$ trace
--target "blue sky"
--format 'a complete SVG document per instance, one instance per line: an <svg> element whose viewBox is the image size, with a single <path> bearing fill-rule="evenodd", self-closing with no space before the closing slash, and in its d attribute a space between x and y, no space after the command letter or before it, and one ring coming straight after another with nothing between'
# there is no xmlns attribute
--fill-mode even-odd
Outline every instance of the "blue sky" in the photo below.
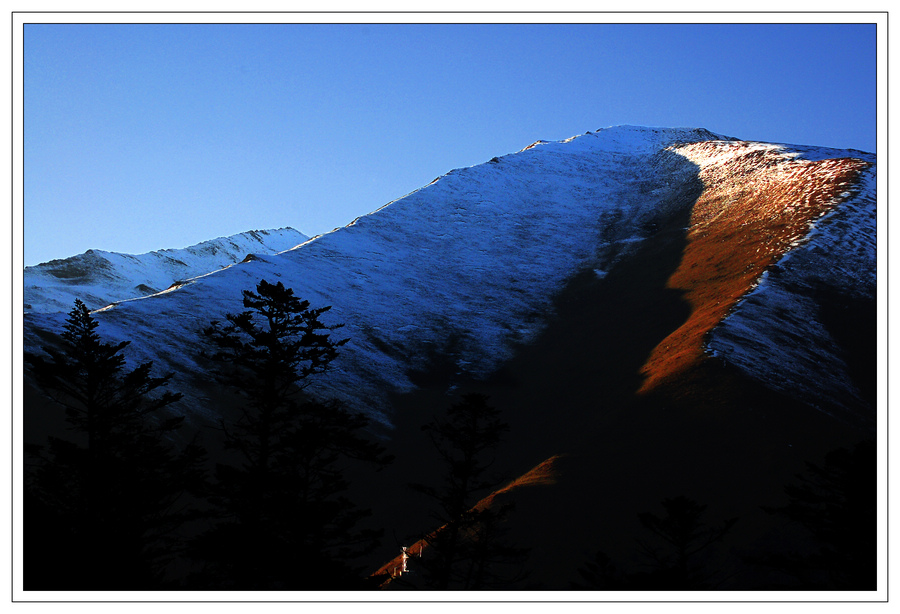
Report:
<svg viewBox="0 0 900 614"><path fill-rule="evenodd" d="M702 127L737 138L876 151L876 28L874 24L742 25L309 25L132 25L24 25L24 264L31 265L96 249L132 253L185 246L241 231L291 226L309 235L327 232L408 193L451 169L477 164L521 148L538 139L556 140L617 124Z"/></svg>

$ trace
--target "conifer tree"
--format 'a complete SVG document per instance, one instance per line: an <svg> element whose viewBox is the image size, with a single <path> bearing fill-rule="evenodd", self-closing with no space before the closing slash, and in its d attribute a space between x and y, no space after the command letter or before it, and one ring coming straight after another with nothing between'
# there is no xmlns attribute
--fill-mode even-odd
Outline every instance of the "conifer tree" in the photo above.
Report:
<svg viewBox="0 0 900 614"><path fill-rule="evenodd" d="M712 590L728 579L724 572L731 567L733 562L719 557L711 551L724 540L737 522L739 518L728 518L715 525L708 524L704 519L707 506L682 495L661 500L661 506L666 514L660 516L650 511L638 513L638 519L646 534L636 540L640 561L640 569L633 571L620 570L604 551L597 551L592 559L578 570L580 581L571 583L575 589L606 590Z"/></svg>
<svg viewBox="0 0 900 614"><path fill-rule="evenodd" d="M24 533L26 587L38 589L144 589L160 587L166 566L177 551L176 529L191 515L184 502L184 494L199 485L202 450L193 443L178 452L169 438L184 420L161 411L182 397L170 391L156 393L168 384L172 374L152 378L150 361L128 371L122 351L130 343L104 344L96 330L99 325L83 302L76 300L64 327L59 348L44 347L48 357L27 352L25 358L37 387L63 409L70 428L67 437L50 437L46 446L28 449Z"/></svg>
<svg viewBox="0 0 900 614"><path fill-rule="evenodd" d="M499 411L488 404L486 395L468 394L444 413L423 427L444 465L443 482L439 487L413 483L413 489L432 498L437 505L435 516L441 527L426 538L426 547L421 562L417 562L427 586L439 590L455 589L470 590L501 588L519 578L517 571L509 572L503 570L514 569L524 558L526 551L507 542L503 524L511 509L510 504L475 507L477 503L501 483L490 471L495 461L497 449L509 427L500 417Z"/></svg>
<svg viewBox="0 0 900 614"><path fill-rule="evenodd" d="M783 545L783 550L752 556L754 562L778 569L785 574L787 587L811 590L875 590L877 586L878 547L877 530L877 449L874 440L865 440L850 448L839 448L828 453L821 464L808 462L806 471L797 476L797 481L784 487L790 501L784 506L763 508L768 512L788 520L792 526L802 527L800 538Z"/></svg>
<svg viewBox="0 0 900 614"><path fill-rule="evenodd" d="M377 545L377 533L358 529L356 524L369 513L356 507L345 495L349 485L344 471L347 459L383 466L388 460L381 446L365 438L366 416L346 411L337 401L317 402L304 392L315 375L325 372L347 340L333 340L329 334L339 326L325 325L319 318L331 308L312 308L281 283L271 284L262 279L254 291L243 291L244 313L226 315L227 325L215 321L203 333L216 349L209 357L216 362L218 379L238 394L238 418L222 423L226 449L232 453L231 461L217 465L213 500L221 515L221 523L197 541L195 555L206 562L205 582L214 588L273 589L361 588L363 582L349 561Z"/></svg>

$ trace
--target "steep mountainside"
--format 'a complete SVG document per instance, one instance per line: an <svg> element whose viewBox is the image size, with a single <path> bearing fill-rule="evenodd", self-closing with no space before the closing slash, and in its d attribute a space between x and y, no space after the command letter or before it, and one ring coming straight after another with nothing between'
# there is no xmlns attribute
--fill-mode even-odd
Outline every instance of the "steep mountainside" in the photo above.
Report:
<svg viewBox="0 0 900 614"><path fill-rule="evenodd" d="M207 241L182 249L165 249L138 255L115 253L92 249L83 254L25 268L24 279L25 313L65 312L71 309L75 299L79 299L92 309L104 307L115 302L156 293L169 288L173 283L208 273L238 262L251 253L273 254L294 247L309 239L290 227L274 230L253 231Z"/></svg>

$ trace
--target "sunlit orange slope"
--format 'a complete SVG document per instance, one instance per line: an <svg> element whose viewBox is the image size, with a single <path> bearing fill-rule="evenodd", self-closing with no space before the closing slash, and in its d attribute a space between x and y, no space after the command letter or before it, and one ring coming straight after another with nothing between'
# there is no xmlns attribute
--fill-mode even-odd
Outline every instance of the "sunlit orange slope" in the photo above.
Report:
<svg viewBox="0 0 900 614"><path fill-rule="evenodd" d="M525 474L507 484L478 502L473 509L481 510L491 507L496 497L523 487L542 486L552 485L556 480L555 465L560 456L553 456L538 465ZM385 586L394 578L402 575L403 563L403 555L400 554L377 570L372 576L385 578L381 586ZM444 528L442 526L424 538L417 541L407 548L408 557L418 557L422 555L430 539Z"/></svg>
<svg viewBox="0 0 900 614"><path fill-rule="evenodd" d="M683 291L692 311L686 322L664 339L652 352L642 369L645 379L639 392L646 392L693 367L704 358L704 336L723 319L742 296L752 289L764 270L805 238L814 220L831 210L849 191L860 170L868 164L858 159L846 158L817 161L798 160L774 146L743 142L713 141L676 146L670 149L698 164L704 188L691 213L684 254L680 264L668 281L667 287Z"/></svg>

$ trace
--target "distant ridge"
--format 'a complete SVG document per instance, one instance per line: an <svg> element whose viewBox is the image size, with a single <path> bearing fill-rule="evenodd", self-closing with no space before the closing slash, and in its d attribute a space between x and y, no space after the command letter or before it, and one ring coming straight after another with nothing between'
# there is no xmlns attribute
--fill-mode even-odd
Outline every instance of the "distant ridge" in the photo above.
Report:
<svg viewBox="0 0 900 614"><path fill-rule="evenodd" d="M309 237L289 227L270 230L253 230L231 236L212 239L186 248L176 249L164 249L138 255L132 255L92 249L82 254L63 259L58 259L24 268L24 312L42 313L68 311L77 297L91 309L98 309L116 302L157 293L168 288L175 282L203 275L241 261L250 253L272 254L289 249L306 241Z"/></svg>

